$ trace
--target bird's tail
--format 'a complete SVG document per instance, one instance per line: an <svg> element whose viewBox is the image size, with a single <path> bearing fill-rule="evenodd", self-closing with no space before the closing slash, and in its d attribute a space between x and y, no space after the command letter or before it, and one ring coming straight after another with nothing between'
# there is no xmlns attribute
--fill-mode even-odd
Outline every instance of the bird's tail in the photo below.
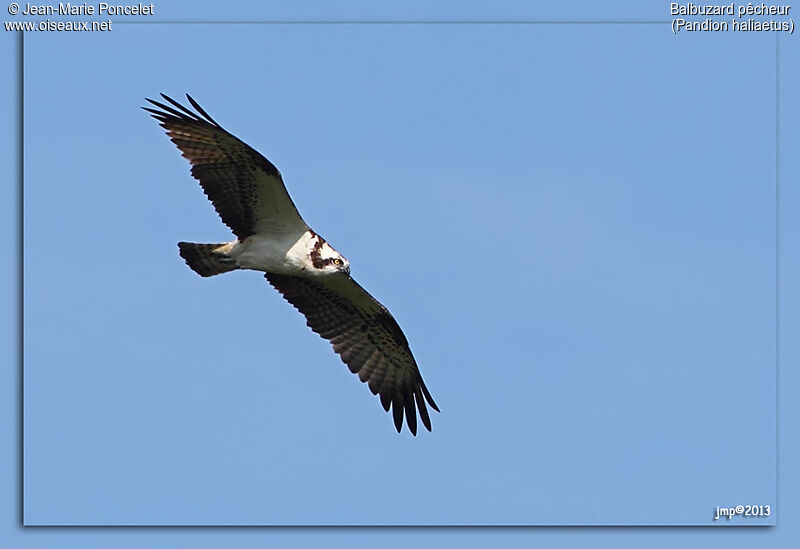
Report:
<svg viewBox="0 0 800 549"><path fill-rule="evenodd" d="M190 268L198 274L204 277L208 277L224 273L238 268L234 259L230 257L227 253L232 248L232 243L214 244L202 244L183 242L179 242L178 245L180 254Z"/></svg>

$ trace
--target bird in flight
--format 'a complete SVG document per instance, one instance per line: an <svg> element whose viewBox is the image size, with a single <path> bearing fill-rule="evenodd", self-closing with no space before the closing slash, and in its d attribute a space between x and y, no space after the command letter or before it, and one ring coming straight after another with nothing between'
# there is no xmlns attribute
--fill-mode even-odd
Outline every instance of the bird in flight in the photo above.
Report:
<svg viewBox="0 0 800 549"><path fill-rule="evenodd" d="M426 430L432 430L427 405L439 411L423 380L404 333L387 309L350 277L350 262L305 223L289 195L277 168L261 154L222 128L187 93L187 99L196 112L161 93L167 104L147 98L155 108L144 107L158 122L191 165L191 173L198 181L220 217L237 238L229 242L216 244L178 243L180 255L191 269L201 276L208 277L239 269L263 271L268 282L305 317L310 328L331 343L334 351L349 368L380 400L384 409L392 413L396 431L401 432L404 417L409 430L416 436L418 414Z"/></svg>

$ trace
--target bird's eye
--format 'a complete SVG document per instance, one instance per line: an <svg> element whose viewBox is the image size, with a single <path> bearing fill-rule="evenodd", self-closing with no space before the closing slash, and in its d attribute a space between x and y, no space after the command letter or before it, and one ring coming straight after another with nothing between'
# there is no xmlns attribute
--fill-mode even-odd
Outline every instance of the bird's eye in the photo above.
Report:
<svg viewBox="0 0 800 549"><path fill-rule="evenodd" d="M333 261L334 264L337 265L341 265L342 263L342 261L338 258L334 258Z"/></svg>

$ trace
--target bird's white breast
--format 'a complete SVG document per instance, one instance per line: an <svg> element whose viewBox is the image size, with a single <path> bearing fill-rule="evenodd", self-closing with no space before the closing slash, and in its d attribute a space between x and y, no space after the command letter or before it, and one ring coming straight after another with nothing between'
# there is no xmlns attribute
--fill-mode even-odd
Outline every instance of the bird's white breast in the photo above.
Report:
<svg viewBox="0 0 800 549"><path fill-rule="evenodd" d="M316 236L312 233L308 231L301 233L263 236L258 234L253 235L240 242L234 240L229 256L235 259L238 267L242 268L289 275L300 275L313 269L309 257L310 251L316 241Z"/></svg>

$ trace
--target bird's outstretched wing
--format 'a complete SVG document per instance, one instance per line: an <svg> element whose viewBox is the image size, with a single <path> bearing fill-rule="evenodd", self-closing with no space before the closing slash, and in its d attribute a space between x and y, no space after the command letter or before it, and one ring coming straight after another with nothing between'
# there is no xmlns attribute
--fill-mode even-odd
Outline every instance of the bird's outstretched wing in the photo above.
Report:
<svg viewBox="0 0 800 549"><path fill-rule="evenodd" d="M166 95L160 94L172 106L150 99L146 100L159 109L144 107L158 121L173 142L192 165L191 173L197 179L223 221L241 241L252 234L283 232L288 230L304 232L307 228L286 190L279 171L270 161L245 143L226 131L217 123L187 94L187 99L197 112L192 111Z"/></svg>
<svg viewBox="0 0 800 549"><path fill-rule="evenodd" d="M366 382L373 394L379 394L382 405L387 412L391 409L396 429L401 432L404 414L409 430L416 436L417 424L417 410L424 426L430 431L432 426L426 404L439 411L424 383L402 330L386 308L376 300L348 275L322 277L318 280L268 273L264 276L293 306L305 316L309 327L332 344L334 350L353 373L357 374L362 382Z"/></svg>

